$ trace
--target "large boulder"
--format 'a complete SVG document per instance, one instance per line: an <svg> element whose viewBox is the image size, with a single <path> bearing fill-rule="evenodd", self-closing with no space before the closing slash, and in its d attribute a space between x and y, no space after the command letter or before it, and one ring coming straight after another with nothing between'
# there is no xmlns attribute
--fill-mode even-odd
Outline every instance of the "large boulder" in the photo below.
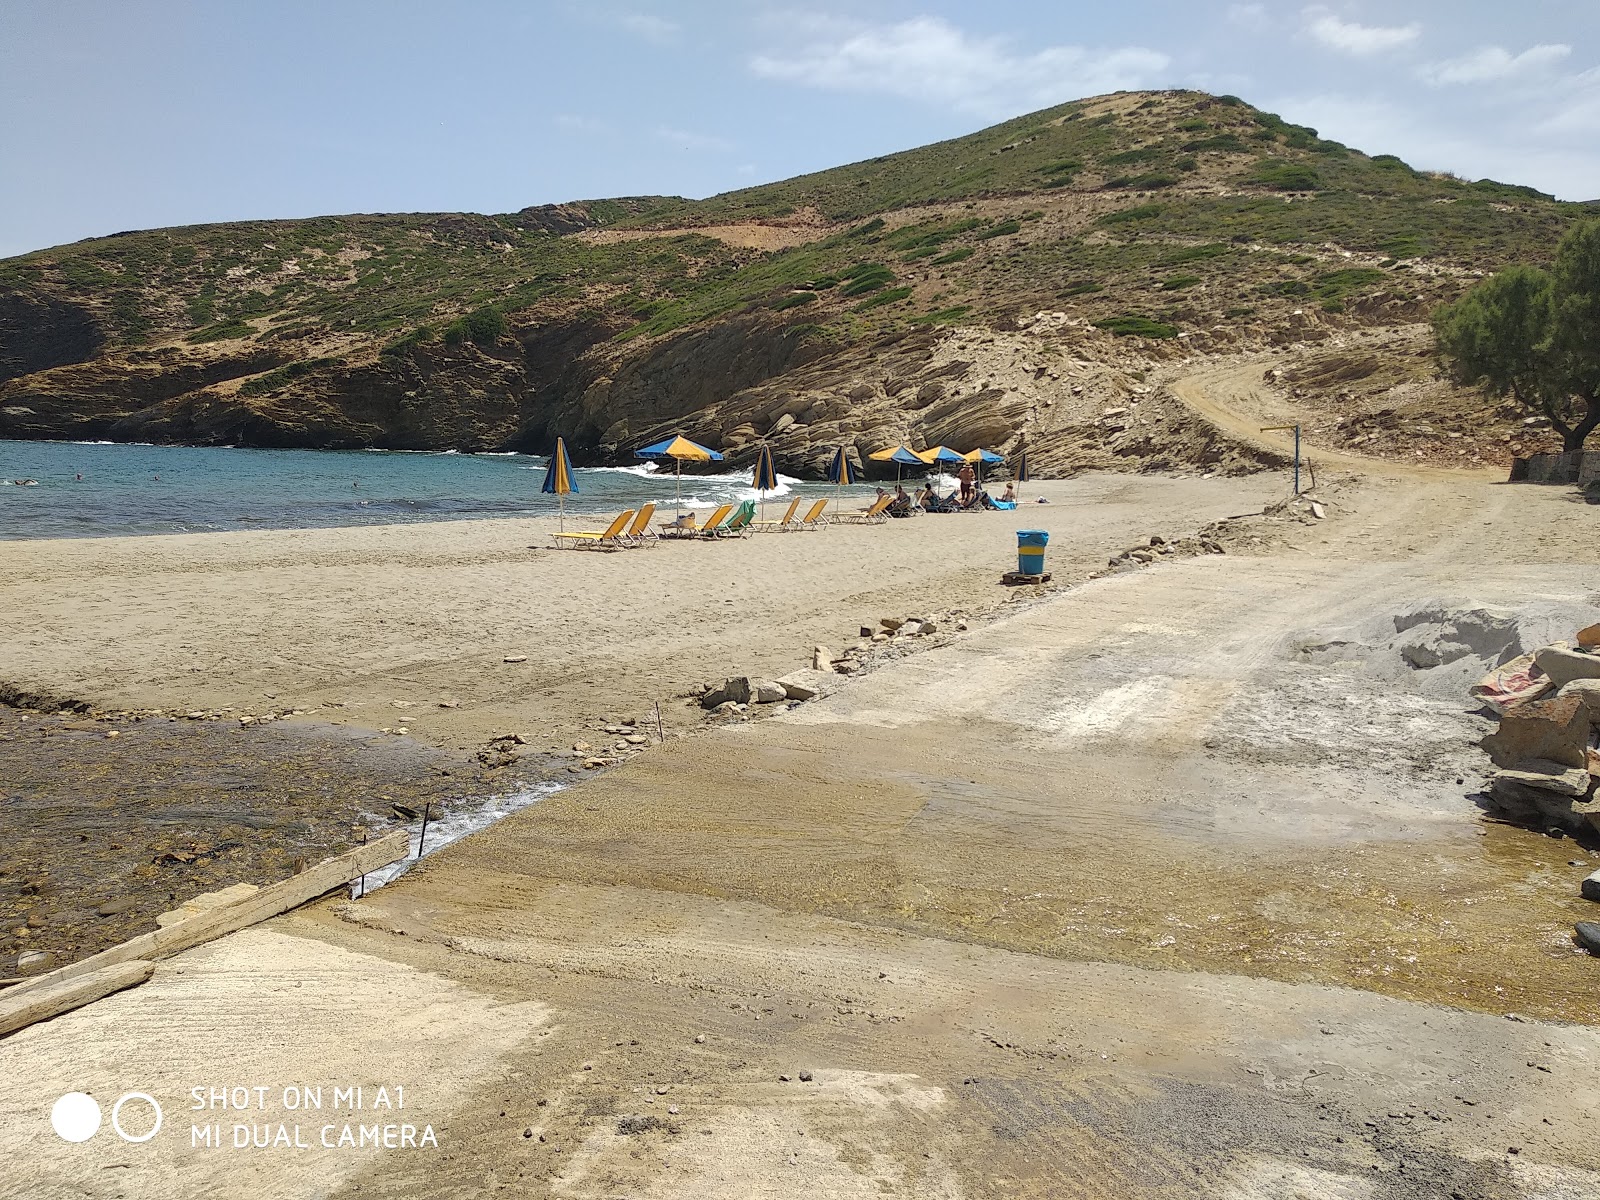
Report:
<svg viewBox="0 0 1600 1200"><path fill-rule="evenodd" d="M765 704L778 703L788 698L783 686L775 681L763 679L749 679L750 703Z"/></svg>
<svg viewBox="0 0 1600 1200"><path fill-rule="evenodd" d="M1589 711L1578 696L1559 696L1552 699L1528 702L1506 712L1496 732L1484 738L1480 744L1498 768L1513 769L1530 760L1545 760L1569 769L1585 767L1590 725Z"/></svg>
<svg viewBox="0 0 1600 1200"><path fill-rule="evenodd" d="M1519 769L1502 770L1494 776L1494 785L1513 783L1563 796L1580 797L1586 794L1592 780L1586 768L1576 768L1564 769L1561 765L1540 760L1529 760Z"/></svg>
<svg viewBox="0 0 1600 1200"><path fill-rule="evenodd" d="M782 677L776 682L784 688L787 699L801 701L810 700L826 693L828 686L825 678L833 674L831 662L826 672L815 670L798 670Z"/></svg>
<svg viewBox="0 0 1600 1200"><path fill-rule="evenodd" d="M1535 665L1549 677L1557 687L1562 687L1578 679L1600 679L1600 655L1562 646L1549 646L1535 652L1534 659Z"/></svg>
<svg viewBox="0 0 1600 1200"><path fill-rule="evenodd" d="M1600 678L1578 678L1562 687L1556 699L1576 698L1586 708L1590 725L1600 726Z"/></svg>
<svg viewBox="0 0 1600 1200"><path fill-rule="evenodd" d="M699 702L702 708L712 711L725 703L747 704L751 702L752 689L749 677L732 677L723 680L721 684L711 688L702 695Z"/></svg>

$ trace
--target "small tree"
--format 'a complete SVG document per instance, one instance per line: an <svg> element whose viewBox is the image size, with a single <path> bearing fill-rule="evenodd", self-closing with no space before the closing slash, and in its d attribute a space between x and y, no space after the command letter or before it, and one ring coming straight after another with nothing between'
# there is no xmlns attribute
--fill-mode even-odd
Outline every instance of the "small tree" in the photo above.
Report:
<svg viewBox="0 0 1600 1200"><path fill-rule="evenodd" d="M1458 301L1435 311L1434 326L1439 355L1456 382L1480 385L1495 396L1510 395L1524 406L1547 417L1562 438L1564 451L1581 450L1589 434L1600 425L1600 220L1576 226L1560 243L1552 271L1522 265L1508 268L1475 287Z"/></svg>

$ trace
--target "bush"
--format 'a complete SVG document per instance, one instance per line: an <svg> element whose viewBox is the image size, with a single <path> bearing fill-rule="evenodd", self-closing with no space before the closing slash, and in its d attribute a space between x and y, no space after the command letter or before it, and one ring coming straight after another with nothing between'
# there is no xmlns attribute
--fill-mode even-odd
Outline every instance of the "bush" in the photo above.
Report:
<svg viewBox="0 0 1600 1200"><path fill-rule="evenodd" d="M443 339L446 345L457 346L469 339L479 346L485 347L492 346L506 331L506 324L503 315L494 306L484 306L451 323L443 332Z"/></svg>
<svg viewBox="0 0 1600 1200"><path fill-rule="evenodd" d="M1262 163L1246 182L1281 191L1312 191L1320 189L1321 181L1315 169L1305 163Z"/></svg>
<svg viewBox="0 0 1600 1200"><path fill-rule="evenodd" d="M773 302L771 306L775 311L783 311L815 302L817 298L815 292L797 292L785 296Z"/></svg>
<svg viewBox="0 0 1600 1200"><path fill-rule="evenodd" d="M1203 282L1201 277L1190 275L1180 275L1168 279L1160 285L1160 290L1167 291L1174 291L1183 290Z"/></svg>
<svg viewBox="0 0 1600 1200"><path fill-rule="evenodd" d="M908 319L910 323L926 325L944 324L953 323L970 312L970 306L954 306L931 313L914 316Z"/></svg>
<svg viewBox="0 0 1600 1200"><path fill-rule="evenodd" d="M246 381L238 390L238 396L250 397L268 394L293 380L338 362L336 358L324 357L317 359L298 361Z"/></svg>
<svg viewBox="0 0 1600 1200"><path fill-rule="evenodd" d="M384 356L395 357L407 356L418 346L432 341L435 336L434 331L426 325L415 329L383 347L379 354Z"/></svg>
<svg viewBox="0 0 1600 1200"><path fill-rule="evenodd" d="M230 339L253 337L255 333L254 328L243 321L231 320L218 323L196 331L188 335L186 340L192 344L200 344Z"/></svg>
<svg viewBox="0 0 1600 1200"><path fill-rule="evenodd" d="M1221 133L1207 138L1194 140L1182 144L1180 149L1187 153L1218 152L1240 153L1246 151L1247 147L1243 140L1234 133Z"/></svg>
<svg viewBox="0 0 1600 1200"><path fill-rule="evenodd" d="M962 261L976 253L974 247L959 247L933 260L932 265L946 265Z"/></svg>
<svg viewBox="0 0 1600 1200"><path fill-rule="evenodd" d="M873 263L864 263L853 267L843 275L850 281L841 290L841 294L848 296L859 296L883 288L895 279L893 272L881 264Z"/></svg>
<svg viewBox="0 0 1600 1200"><path fill-rule="evenodd" d="M976 235L979 240L987 240L1019 232L1021 228L1020 222L1016 220L1008 220L992 227Z"/></svg>
<svg viewBox="0 0 1600 1200"><path fill-rule="evenodd" d="M1056 294L1061 298L1070 298L1075 296L1102 291L1104 287L1099 283L1089 280L1082 280L1070 283Z"/></svg>
<svg viewBox="0 0 1600 1200"><path fill-rule="evenodd" d="M1095 326L1113 333L1118 336L1136 336L1160 339L1169 339L1177 336L1178 330L1173 326L1151 320L1141 316L1126 315L1094 322Z"/></svg>
<svg viewBox="0 0 1600 1200"><path fill-rule="evenodd" d="M912 294L912 289L908 285L883 291L855 306L853 311L862 312L880 306L898 302L907 298Z"/></svg>

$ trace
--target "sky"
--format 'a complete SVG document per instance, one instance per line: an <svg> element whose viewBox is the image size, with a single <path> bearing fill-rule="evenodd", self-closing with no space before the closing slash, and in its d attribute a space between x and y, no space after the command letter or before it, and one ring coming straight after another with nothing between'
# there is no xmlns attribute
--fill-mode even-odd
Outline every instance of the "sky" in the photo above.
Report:
<svg viewBox="0 0 1600 1200"><path fill-rule="evenodd" d="M129 229L229 220L355 212L512 211L528 205L621 195L711 195L954 137L1048 105L1118 89L1181 87L1229 93L1372 154L1395 153L1417 167L1530 185L1568 200L1600 199L1600 0L1331 0L1317 4L1215 0L998 0L961 4L921 0L628 2L547 0L0 0L0 256Z"/></svg>

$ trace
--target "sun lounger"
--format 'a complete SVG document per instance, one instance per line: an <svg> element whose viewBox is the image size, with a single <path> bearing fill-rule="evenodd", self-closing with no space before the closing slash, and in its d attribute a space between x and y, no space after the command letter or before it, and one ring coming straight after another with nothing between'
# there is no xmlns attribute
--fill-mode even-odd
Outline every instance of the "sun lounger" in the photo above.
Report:
<svg viewBox="0 0 1600 1200"><path fill-rule="evenodd" d="M716 529L726 518L733 509L733 504L722 504L698 528L694 528L691 523L687 531L679 536L696 537L702 537L713 535Z"/></svg>
<svg viewBox="0 0 1600 1200"><path fill-rule="evenodd" d="M663 539L672 538L692 538L698 536L700 530L692 513L682 513L673 521L658 523L659 537Z"/></svg>
<svg viewBox="0 0 1600 1200"><path fill-rule="evenodd" d="M755 521L751 523L751 527L755 532L772 531L780 531L789 527L794 520L800 501L800 497L796 496L791 502L783 517L780 521Z"/></svg>
<svg viewBox="0 0 1600 1200"><path fill-rule="evenodd" d="M863 524L877 524L888 520L888 509L894 498L890 493L881 496L867 509L854 514L848 514L839 519L850 523Z"/></svg>
<svg viewBox="0 0 1600 1200"><path fill-rule="evenodd" d="M816 501L803 519L789 527L812 530L821 528L828 523L824 513L827 502L826 498Z"/></svg>
<svg viewBox="0 0 1600 1200"><path fill-rule="evenodd" d="M654 503L648 503L641 508L630 526L620 539L626 545L631 548L658 544L659 540L658 536L650 527L650 521L654 514L656 507Z"/></svg>
<svg viewBox="0 0 1600 1200"><path fill-rule="evenodd" d="M635 509L622 512L605 531L577 531L569 533L559 533L552 535L555 547L560 548L565 544L571 548L614 549L627 548L622 536L628 524L635 517Z"/></svg>
<svg viewBox="0 0 1600 1200"><path fill-rule="evenodd" d="M747 528L754 516L755 508L755 501L745 501L730 513L719 523L709 522L702 530L701 537L718 538L733 536L748 536Z"/></svg>

